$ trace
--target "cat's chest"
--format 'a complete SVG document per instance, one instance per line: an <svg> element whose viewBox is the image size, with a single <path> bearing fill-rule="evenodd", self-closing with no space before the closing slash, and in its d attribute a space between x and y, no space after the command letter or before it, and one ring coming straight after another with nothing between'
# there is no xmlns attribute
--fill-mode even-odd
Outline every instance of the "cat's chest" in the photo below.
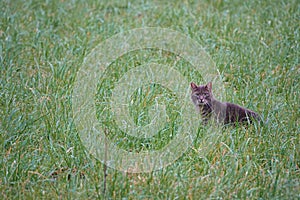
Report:
<svg viewBox="0 0 300 200"><path fill-rule="evenodd" d="M212 112L211 106L210 106L207 104L199 106L198 107L198 111L202 114L208 114Z"/></svg>

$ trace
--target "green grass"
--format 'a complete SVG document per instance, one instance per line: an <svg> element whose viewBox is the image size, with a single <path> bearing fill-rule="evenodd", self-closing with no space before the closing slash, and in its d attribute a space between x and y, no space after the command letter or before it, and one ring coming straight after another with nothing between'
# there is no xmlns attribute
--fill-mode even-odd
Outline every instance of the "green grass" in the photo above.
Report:
<svg viewBox="0 0 300 200"><path fill-rule="evenodd" d="M0 131L1 153L0 168L0 196L5 199L60 198L93 199L97 198L126 199L263 199L300 199L300 124L299 118L300 76L299 51L300 32L299 28L300 6L298 1L208 1L176 1L162 3L158 1L138 1L134 2L120 1L60 1L0 1L0 8ZM72 116L72 89L76 73L81 66L84 58L96 45L115 34L140 27L161 27L174 29L185 34L201 44L210 55L218 67L226 89L226 100L243 105L259 112L269 120L267 125L259 127L225 129L222 133L211 136L199 135L193 146L179 159L171 165L159 171L141 174L127 174L111 169L107 169L106 191L103 195L103 165L92 158L81 143ZM146 58L137 52L125 55L118 61L120 65L136 66L142 60L153 59L164 64L174 64L174 56L145 50ZM151 141L151 145L144 147L142 142L150 142L116 134L116 139L134 140L121 143L122 148L140 151L144 149L159 148L169 138L164 135ZM123 71L110 72L107 80L99 90L99 99L107 96L113 80L117 80ZM132 111L133 115L143 111L142 102L145 95L136 90ZM159 88L152 94L164 93L170 99L170 92ZM113 129L115 125L113 121L106 121L104 125ZM141 123L146 123L148 119L146 114ZM172 120L178 116L170 111ZM151 95L145 101L153 103ZM179 68L187 64L178 62ZM201 77L196 77L193 81L201 81ZM152 87L145 85L143 91ZM195 77L192 73L185 76ZM98 110L104 109L99 105Z"/></svg>

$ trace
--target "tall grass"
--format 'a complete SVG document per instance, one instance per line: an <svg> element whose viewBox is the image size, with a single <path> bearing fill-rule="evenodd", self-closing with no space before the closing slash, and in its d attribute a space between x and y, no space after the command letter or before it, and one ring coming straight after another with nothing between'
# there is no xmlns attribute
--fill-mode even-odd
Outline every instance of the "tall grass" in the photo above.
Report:
<svg viewBox="0 0 300 200"><path fill-rule="evenodd" d="M300 5L298 1L175 1L169 2L147 1L56 1L0 1L0 32L0 71L0 139L1 143L0 182L0 194L4 199L59 198L93 199L97 198L128 199L201 199L205 198L220 199L259 199L300 199L300 187L299 90L300 77L299 52L300 31L299 29ZM71 96L76 73L81 66L84 58L97 44L118 33L140 27L161 27L169 28L182 32L200 43L215 61L226 88L226 100L240 104L255 110L268 119L267 125L259 127L225 129L222 133L209 137L199 134L192 147L178 160L164 169L150 173L138 174L123 173L107 168L106 191L103 195L104 166L87 153L81 143L73 120ZM167 64L173 64L174 56L145 50L141 55L137 52L125 55L117 62L123 66L134 66L141 60L154 59ZM123 148L139 150L155 148L165 143L166 136L152 141L152 146L135 146L135 142L121 143ZM117 79L123 72L110 73L110 78L99 90L99 98L105 96L102 92L109 89L110 81ZM137 91L132 112L137 113L143 110L141 102L145 97ZM157 88L154 92L169 95L168 91ZM113 122L107 121L106 127L114 127ZM148 119L146 114L141 123L146 123ZM126 139L126 135L118 135L119 139ZM148 55L145 59L140 56L144 54ZM150 95L148 101L152 102Z"/></svg>

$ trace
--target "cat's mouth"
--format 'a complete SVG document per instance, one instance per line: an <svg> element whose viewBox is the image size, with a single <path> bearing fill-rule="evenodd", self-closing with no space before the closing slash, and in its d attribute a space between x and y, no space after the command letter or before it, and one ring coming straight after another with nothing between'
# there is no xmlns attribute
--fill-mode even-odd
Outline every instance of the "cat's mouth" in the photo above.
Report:
<svg viewBox="0 0 300 200"><path fill-rule="evenodd" d="M198 106L202 106L207 104L207 102L198 100L197 103Z"/></svg>

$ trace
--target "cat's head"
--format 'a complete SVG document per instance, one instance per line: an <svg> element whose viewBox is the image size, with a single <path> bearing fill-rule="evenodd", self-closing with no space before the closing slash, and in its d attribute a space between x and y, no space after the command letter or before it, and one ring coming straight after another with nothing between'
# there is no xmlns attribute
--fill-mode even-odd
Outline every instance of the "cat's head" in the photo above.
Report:
<svg viewBox="0 0 300 200"><path fill-rule="evenodd" d="M191 85L191 91L192 89L191 98L193 102L196 106L211 105L212 95L212 84L210 81L209 83L205 85L201 85L197 86L196 84L192 82L190 85Z"/></svg>

